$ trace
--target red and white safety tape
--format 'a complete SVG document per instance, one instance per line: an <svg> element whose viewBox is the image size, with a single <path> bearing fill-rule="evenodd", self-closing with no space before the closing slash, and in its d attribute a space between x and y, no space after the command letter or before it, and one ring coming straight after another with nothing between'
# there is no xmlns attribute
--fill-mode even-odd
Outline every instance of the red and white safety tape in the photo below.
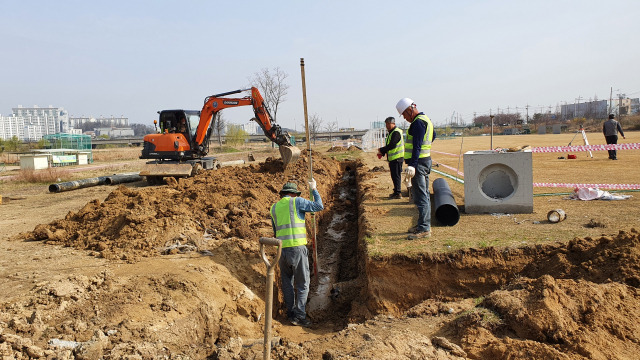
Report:
<svg viewBox="0 0 640 360"><path fill-rule="evenodd" d="M626 143L622 144L596 145L565 146L547 147L535 147L531 148L531 152L536 153L543 153L566 152L572 152L593 151L616 150L635 150L640 149L640 143Z"/></svg>
<svg viewBox="0 0 640 360"><path fill-rule="evenodd" d="M595 184L573 183L533 183L533 187L543 187L566 188L588 188L611 189L640 189L640 184Z"/></svg>
<svg viewBox="0 0 640 360"><path fill-rule="evenodd" d="M599 184L577 183L533 183L533 187L542 187L565 188L588 188L611 189L621 189L625 190L636 189L640 189L640 184ZM440 166L458 172L456 173L464 179L464 173L456 170L456 168L440 163L437 164Z"/></svg>
<svg viewBox="0 0 640 360"><path fill-rule="evenodd" d="M640 149L640 143L625 143L623 144L611 144L607 145L603 144L599 145L590 145L568 146L537 147L530 148L530 151L534 153L543 153L566 152L577 152L594 151L617 150L635 150ZM431 152L450 156L459 157L459 155L440 151L431 150Z"/></svg>
<svg viewBox="0 0 640 360"><path fill-rule="evenodd" d="M459 172L456 168L440 163L438 163L438 166L442 166L443 167L457 172L457 174L463 177L464 177L464 173L460 171Z"/></svg>
<svg viewBox="0 0 640 360"><path fill-rule="evenodd" d="M458 154L455 154L444 152L439 151L431 150L431 152L447 155L456 157L460 157L459 156Z"/></svg>

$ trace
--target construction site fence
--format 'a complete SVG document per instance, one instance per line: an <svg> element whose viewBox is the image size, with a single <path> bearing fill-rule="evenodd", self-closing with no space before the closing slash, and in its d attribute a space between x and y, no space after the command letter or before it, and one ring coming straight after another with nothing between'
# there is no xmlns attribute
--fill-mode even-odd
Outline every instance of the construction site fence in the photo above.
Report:
<svg viewBox="0 0 640 360"><path fill-rule="evenodd" d="M379 128L377 129L372 129L368 131L363 135L362 140L362 151L372 151L384 146L385 144L385 139L388 133L386 128Z"/></svg>

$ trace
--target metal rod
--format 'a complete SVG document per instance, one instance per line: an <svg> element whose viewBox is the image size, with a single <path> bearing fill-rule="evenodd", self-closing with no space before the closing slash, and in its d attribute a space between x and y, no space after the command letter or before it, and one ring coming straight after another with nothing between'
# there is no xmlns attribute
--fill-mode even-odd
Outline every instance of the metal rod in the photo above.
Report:
<svg viewBox="0 0 640 360"><path fill-rule="evenodd" d="M312 160L312 153L311 146L310 133L308 123L308 113L307 109L306 88L305 76L304 63L304 58L301 58L300 61L301 71L302 85L303 97L304 111L305 123L307 142L307 146L309 158L309 180L313 179ZM317 214L313 213L312 220L313 221L312 226L313 244L312 242L313 258L314 276L317 280L318 264L317 256L316 231L316 215ZM311 194L311 198L313 201L313 197Z"/></svg>
<svg viewBox="0 0 640 360"><path fill-rule="evenodd" d="M494 115L490 115L491 124L491 128L490 145L490 150L493 150L493 142L494 124Z"/></svg>
<svg viewBox="0 0 640 360"><path fill-rule="evenodd" d="M261 256L267 268L267 278L265 300L265 326L264 333L263 356L263 360L270 360L271 342L272 314L273 300L273 287L275 270L282 252L282 245L281 240L274 238L263 238L265 237L259 239ZM270 263L265 253L265 245L277 246L277 252L273 264Z"/></svg>

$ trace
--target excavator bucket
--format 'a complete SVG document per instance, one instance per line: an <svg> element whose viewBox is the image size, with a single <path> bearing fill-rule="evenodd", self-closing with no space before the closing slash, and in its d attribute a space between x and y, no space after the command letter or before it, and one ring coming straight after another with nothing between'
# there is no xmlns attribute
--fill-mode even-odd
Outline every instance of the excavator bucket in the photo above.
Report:
<svg viewBox="0 0 640 360"><path fill-rule="evenodd" d="M279 145L279 149L284 165L285 171L290 166L296 163L301 153L297 147L293 146L283 145Z"/></svg>

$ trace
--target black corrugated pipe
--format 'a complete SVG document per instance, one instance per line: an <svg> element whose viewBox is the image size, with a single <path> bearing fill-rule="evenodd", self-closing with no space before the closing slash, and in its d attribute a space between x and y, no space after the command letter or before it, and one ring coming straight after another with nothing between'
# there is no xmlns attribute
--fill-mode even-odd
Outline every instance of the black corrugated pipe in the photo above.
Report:
<svg viewBox="0 0 640 360"><path fill-rule="evenodd" d="M91 178L79 180L60 183L54 184L49 185L49 192L59 192L72 190L89 187L102 185L106 185L106 177L94 177L96 178Z"/></svg>
<svg viewBox="0 0 640 360"><path fill-rule="evenodd" d="M106 185L113 185L123 183L133 182L140 181L142 180L142 176L141 176L137 173L126 173L124 174L115 174L110 176L106 176Z"/></svg>
<svg viewBox="0 0 640 360"><path fill-rule="evenodd" d="M447 182L442 178L437 178L432 185L434 194L435 216L440 223L446 226L452 226L458 223L460 216L460 214L453 195Z"/></svg>

